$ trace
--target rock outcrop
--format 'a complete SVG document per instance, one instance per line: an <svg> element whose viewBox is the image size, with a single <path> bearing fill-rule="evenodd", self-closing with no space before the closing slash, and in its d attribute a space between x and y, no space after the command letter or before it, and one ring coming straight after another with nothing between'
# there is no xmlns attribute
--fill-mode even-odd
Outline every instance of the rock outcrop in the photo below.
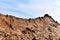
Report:
<svg viewBox="0 0 60 40"><path fill-rule="evenodd" d="M18 18L10 15L6 15L0 14L0 40L60 40L60 24L56 21L50 16L47 14L44 15L44 17L38 17L34 19L31 18L29 19Z"/></svg>

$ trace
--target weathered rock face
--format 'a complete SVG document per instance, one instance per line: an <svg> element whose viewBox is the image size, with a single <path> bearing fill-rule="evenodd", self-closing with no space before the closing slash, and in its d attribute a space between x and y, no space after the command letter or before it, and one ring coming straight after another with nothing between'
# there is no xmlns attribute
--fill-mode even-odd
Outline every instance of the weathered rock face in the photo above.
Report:
<svg viewBox="0 0 60 40"><path fill-rule="evenodd" d="M44 17L40 17L33 19L27 19L17 18L13 16L4 15L0 14L0 40L60 40L60 24L59 24L50 16L46 14Z"/></svg>

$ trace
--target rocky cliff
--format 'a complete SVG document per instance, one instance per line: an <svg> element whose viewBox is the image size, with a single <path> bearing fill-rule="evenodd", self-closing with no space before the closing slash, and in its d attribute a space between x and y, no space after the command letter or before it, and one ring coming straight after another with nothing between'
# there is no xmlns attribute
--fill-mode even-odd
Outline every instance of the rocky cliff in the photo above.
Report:
<svg viewBox="0 0 60 40"><path fill-rule="evenodd" d="M50 16L47 14L46 14L42 17L38 17L34 19L31 18L29 19L18 18L10 15L6 15L0 14L0 40L60 40L60 24L56 21Z"/></svg>

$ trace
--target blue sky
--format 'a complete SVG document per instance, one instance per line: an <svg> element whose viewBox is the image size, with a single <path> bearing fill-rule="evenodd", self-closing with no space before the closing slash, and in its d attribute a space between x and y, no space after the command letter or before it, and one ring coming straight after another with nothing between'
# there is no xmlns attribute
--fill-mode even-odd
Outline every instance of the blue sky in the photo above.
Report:
<svg viewBox="0 0 60 40"><path fill-rule="evenodd" d="M14 16L24 18L34 18L43 16L44 14L48 14L52 16L53 18L59 22L60 22L60 0L0 0L0 13L5 14L13 15Z"/></svg>

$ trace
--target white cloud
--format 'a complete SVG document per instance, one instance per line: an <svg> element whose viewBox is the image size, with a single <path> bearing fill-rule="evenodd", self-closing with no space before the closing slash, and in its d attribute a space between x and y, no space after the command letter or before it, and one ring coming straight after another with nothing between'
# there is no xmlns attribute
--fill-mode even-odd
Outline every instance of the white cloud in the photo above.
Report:
<svg viewBox="0 0 60 40"><path fill-rule="evenodd" d="M42 15L46 10L52 10L54 8L52 8L50 3L47 3L48 0L46 0L44 5L43 1L44 2L43 0L32 0L27 4L20 4L19 3L18 8L21 8L19 9L26 13L34 16L34 17ZM48 4L49 4L49 5L48 6Z"/></svg>
<svg viewBox="0 0 60 40"><path fill-rule="evenodd" d="M60 1L58 0L29 0L31 1L27 4L22 4L20 5L19 3L18 8L24 12L33 16L34 17L40 16L47 13L47 14L52 15L54 19L56 19L59 23L60 21L59 17L60 15Z"/></svg>

